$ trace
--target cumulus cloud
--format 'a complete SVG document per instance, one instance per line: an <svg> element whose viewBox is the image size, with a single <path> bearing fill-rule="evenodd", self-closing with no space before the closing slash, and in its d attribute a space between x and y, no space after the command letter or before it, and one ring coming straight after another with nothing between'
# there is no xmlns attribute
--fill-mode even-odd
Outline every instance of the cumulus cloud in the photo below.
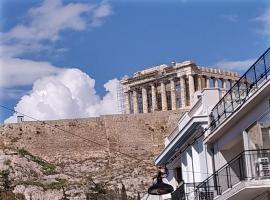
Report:
<svg viewBox="0 0 270 200"><path fill-rule="evenodd" d="M263 28L264 29L260 30L260 33L268 35L270 35L270 8L267 8L261 15L255 18L256 21L259 21L263 23Z"/></svg>
<svg viewBox="0 0 270 200"><path fill-rule="evenodd" d="M0 34L1 44L1 54L7 56L17 56L27 52L40 51L45 50L50 47L44 43L53 42L58 41L62 31L67 30L71 30L80 31L84 30L88 27L100 25L105 17L109 16L112 12L110 5L104 2L96 4L71 3L64 5L61 0L45 0L41 5L30 9L27 14L27 22L19 24L12 28L7 32Z"/></svg>
<svg viewBox="0 0 270 200"><path fill-rule="evenodd" d="M23 86L30 85L35 81L45 76L56 74L63 70L64 69L58 68L56 67L47 62L42 62L23 59L17 58L1 58L0 63L0 88L7 88L19 86Z"/></svg>
<svg viewBox="0 0 270 200"><path fill-rule="evenodd" d="M47 120L71 118L92 117L108 114L114 114L118 113L117 106L117 88L118 80L114 79L107 82L104 86L107 92L103 98L96 94L95 85L95 80L90 77L78 69L72 68L74 69L67 69L63 70L56 75L48 76L40 79L34 82L32 90L28 95L24 95L15 107L15 110L40 120ZM16 114L5 120L5 123L16 122ZM26 117L26 120L33 120Z"/></svg>
<svg viewBox="0 0 270 200"><path fill-rule="evenodd" d="M240 71L244 71L248 69L256 60L257 59L246 59L248 60L230 61L226 60L220 61L213 65L216 66L217 66L223 69L233 70Z"/></svg>
<svg viewBox="0 0 270 200"><path fill-rule="evenodd" d="M112 13L112 9L108 3L102 2L98 4L80 3L73 3L65 4L60 0L44 0L39 6L30 8L27 13L24 22L16 25L6 32L0 32L0 91L10 95L1 95L1 99L14 98L22 94L23 90L11 87L31 86L33 82L42 77L50 75L56 74L62 69L53 66L47 62L41 62L17 58L21 57L26 53L34 53L39 54L45 51L50 52L54 51L54 56L67 51L67 48L62 48L54 49L55 47L54 43L59 40L62 32L68 30L82 31L92 26L96 26L102 24L103 20Z"/></svg>
<svg viewBox="0 0 270 200"><path fill-rule="evenodd" d="M72 68L61 68L54 66L48 62L35 61L22 59L25 53L35 53L39 54L45 51L59 53L67 51L65 47L54 50L55 42L62 38L62 33L67 30L82 31L90 27L100 26L106 17L112 14L112 10L110 6L107 2L102 2L98 4L88 3L65 3L61 0L44 0L39 6L29 9L24 22L12 27L9 31L0 33L0 99L20 99L15 108L18 111L41 120L46 120L70 118L91 117L107 114L118 113L117 108L117 96L116 89L117 79L110 80L104 86L107 92L103 98L97 95L95 89L95 80L90 77L78 69ZM16 122L16 114L5 120L5 122ZM33 85L32 91L27 91L23 88Z"/></svg>

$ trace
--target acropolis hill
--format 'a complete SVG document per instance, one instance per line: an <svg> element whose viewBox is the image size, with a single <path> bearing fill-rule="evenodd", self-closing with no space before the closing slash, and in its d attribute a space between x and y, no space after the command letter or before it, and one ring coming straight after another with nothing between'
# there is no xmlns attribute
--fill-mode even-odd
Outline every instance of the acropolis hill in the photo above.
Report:
<svg viewBox="0 0 270 200"><path fill-rule="evenodd" d="M85 199L84 193L86 189L83 183L87 182L87 177L91 176L95 182L108 182L109 187L113 189L117 187L121 188L122 183L125 185L128 195L136 197L138 192L142 195L151 183L156 171L153 162L154 157L163 147L163 138L176 124L177 120L183 111L178 110L176 111L158 112L146 114L115 115L84 119L72 120L67 120L47 121L51 126L45 125L40 122L26 122L14 124L7 124L0 126L0 144L1 148L10 149L23 149L32 154L39 157L56 166L58 175L55 177L67 180L67 192L71 193L73 198L69 199ZM17 179L22 179L31 185L37 181L42 183L42 179L54 179L51 174L50 178L46 176L41 178L28 170L23 168L23 172L13 172L20 175ZM23 189L19 188L20 193L30 196L30 194L39 191L39 196L31 199L41 199L46 196L44 188L27 189L30 185L26 185ZM15 170L18 163L13 163L14 158L2 155L0 149L0 168L5 163L9 163ZM98 142L101 146L71 135L52 127L57 127L71 132L84 138ZM58 197L53 199L61 199L62 195L61 190L53 195ZM139 159L137 160L115 152L119 151ZM19 153L13 150L9 155L16 155ZM76 195L75 191L81 195Z"/></svg>
<svg viewBox="0 0 270 200"><path fill-rule="evenodd" d="M238 78L238 74L224 70L199 67L191 62L176 63L172 66L159 66L136 73L133 77L122 80L125 94L125 109L127 114L111 115L94 118L49 121L43 122L26 122L0 125L0 170L9 168L15 184L13 192L21 195L28 199L63 199L65 193L69 195L69 199L92 199L88 197L90 179L97 183L105 184L110 193L117 193L115 188L125 188L130 199L145 195L148 187L151 183L156 171L153 161L154 157L163 149L164 138L173 130L182 114L190 108L194 94L204 88L215 87L220 87L225 91ZM123 195L119 197L115 194L114 198L104 197L99 199L125 199ZM49 187L53 183L59 182L63 183L59 188ZM50 165L56 166L51 170L47 171ZM63 129L73 134L71 134L60 130ZM119 152L130 155L130 157L124 155ZM44 164L48 162L48 166Z"/></svg>

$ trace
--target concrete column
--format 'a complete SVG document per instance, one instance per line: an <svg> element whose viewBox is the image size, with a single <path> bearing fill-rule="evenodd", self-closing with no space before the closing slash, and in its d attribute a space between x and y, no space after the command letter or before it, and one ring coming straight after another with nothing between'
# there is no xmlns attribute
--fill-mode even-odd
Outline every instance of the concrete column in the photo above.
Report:
<svg viewBox="0 0 270 200"><path fill-rule="evenodd" d="M151 86L151 92L152 96L151 94L152 98L151 96L152 100L152 112L156 111L158 109L157 104L156 89L155 85L152 83Z"/></svg>
<svg viewBox="0 0 270 200"><path fill-rule="evenodd" d="M200 156L198 151L197 151L198 149L203 147L203 143L199 144L197 140L191 147L192 155L191 153L192 157L192 161L193 167L194 172L203 172L203 168L202 170L201 167L204 163L200 163ZM194 173L194 178L195 182L199 182L205 179L202 179L204 174L196 173Z"/></svg>
<svg viewBox="0 0 270 200"><path fill-rule="evenodd" d="M138 94L136 90L134 90L133 93L133 104L134 114L135 114L139 113L138 98Z"/></svg>
<svg viewBox="0 0 270 200"><path fill-rule="evenodd" d="M124 91L125 105L125 112L126 114L130 114L131 113L130 100L130 95L129 91L125 92Z"/></svg>
<svg viewBox="0 0 270 200"><path fill-rule="evenodd" d="M214 83L214 87L217 88L218 88L218 79L214 77L213 79Z"/></svg>
<svg viewBox="0 0 270 200"><path fill-rule="evenodd" d="M202 89L202 80L200 75L197 76L198 90L201 91Z"/></svg>
<svg viewBox="0 0 270 200"><path fill-rule="evenodd" d="M222 88L226 90L227 88L227 83L226 85L227 81L226 79L221 79L222 83Z"/></svg>
<svg viewBox="0 0 270 200"><path fill-rule="evenodd" d="M252 178L252 174L256 174L251 171L253 171L250 164L252 161L251 156L247 156L245 160L245 164L244 164L246 169L247 177L251 177L247 179L252 179L251 176ZM244 150L247 151L249 150L249 140L248 133L245 131L243 131L242 134L243 142Z"/></svg>
<svg viewBox="0 0 270 200"><path fill-rule="evenodd" d="M181 155L180 160L181 158L181 165L182 171L185 173L182 173L182 177L184 181L185 180L186 183L188 180L188 175L190 174L184 172L189 172L187 168L187 153L185 150Z"/></svg>
<svg viewBox="0 0 270 200"><path fill-rule="evenodd" d="M193 159L192 156L192 150L190 145L189 149L188 147L186 151L187 153L187 171L189 171L184 173L188 173L187 182L192 183L194 182L194 174L196 174L192 172L194 172L194 167L192 159Z"/></svg>
<svg viewBox="0 0 270 200"><path fill-rule="evenodd" d="M206 88L210 88L211 87L210 84L210 77L205 76L207 77L205 77L206 84Z"/></svg>
<svg viewBox="0 0 270 200"><path fill-rule="evenodd" d="M176 93L175 82L172 78L170 81L171 95L171 104L172 110L176 110Z"/></svg>
<svg viewBox="0 0 270 200"><path fill-rule="evenodd" d="M142 99L143 109L143 113L148 113L148 102L147 95L147 91L146 87L142 87Z"/></svg>
<svg viewBox="0 0 270 200"><path fill-rule="evenodd" d="M186 88L185 77L183 76L181 77L180 78L180 92L181 104L181 108L185 108L186 106Z"/></svg>
<svg viewBox="0 0 270 200"><path fill-rule="evenodd" d="M167 109L167 103L166 90L166 86L164 82L161 82L161 95L162 107L162 111L166 111Z"/></svg>
<svg viewBox="0 0 270 200"><path fill-rule="evenodd" d="M188 77L189 85L189 90L190 102L190 106L191 104L192 106L193 96L195 92L195 86L194 79L193 75L189 75Z"/></svg>

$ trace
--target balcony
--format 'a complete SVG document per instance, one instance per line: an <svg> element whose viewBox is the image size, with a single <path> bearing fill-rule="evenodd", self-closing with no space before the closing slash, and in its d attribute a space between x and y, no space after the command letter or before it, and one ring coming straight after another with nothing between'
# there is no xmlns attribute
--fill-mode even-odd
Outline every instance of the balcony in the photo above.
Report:
<svg viewBox="0 0 270 200"><path fill-rule="evenodd" d="M238 155L208 178L196 187L195 195L194 199L201 200L224 199L238 199L253 198L257 195L270 190L270 149L261 149L259 150L250 150L244 151Z"/></svg>
<svg viewBox="0 0 270 200"><path fill-rule="evenodd" d="M218 127L226 120L244 104L257 90L263 86L265 82L269 79L270 73L270 48L265 52L260 57L247 71L233 86L224 96L217 104L212 110L210 117L210 136L214 131Z"/></svg>

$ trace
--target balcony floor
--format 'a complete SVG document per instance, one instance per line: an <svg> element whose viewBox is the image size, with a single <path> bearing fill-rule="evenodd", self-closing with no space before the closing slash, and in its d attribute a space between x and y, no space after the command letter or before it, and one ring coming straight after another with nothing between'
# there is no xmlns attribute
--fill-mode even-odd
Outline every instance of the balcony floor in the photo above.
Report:
<svg viewBox="0 0 270 200"><path fill-rule="evenodd" d="M251 180L243 181L234 186L233 188L229 189L223 193L223 194L215 198L215 200L252 200L254 199L265 192L270 192L270 179L262 179L260 180Z"/></svg>

